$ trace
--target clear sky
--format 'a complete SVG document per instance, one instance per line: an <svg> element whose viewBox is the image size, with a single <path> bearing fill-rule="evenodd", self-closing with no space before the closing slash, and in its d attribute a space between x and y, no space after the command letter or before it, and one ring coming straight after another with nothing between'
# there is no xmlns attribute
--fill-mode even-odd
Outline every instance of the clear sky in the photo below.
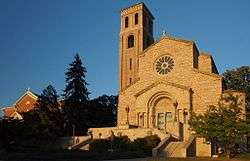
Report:
<svg viewBox="0 0 250 161"><path fill-rule="evenodd" d="M87 76L88 88L91 93L91 98L104 94L117 94L118 84L118 52L119 10L141 1L125 0L0 0L0 107L10 105L29 87L35 92L39 94L49 84L55 86L60 95L65 86L64 72L76 53L79 53L88 71ZM158 39L164 29L173 36L195 41L200 51L205 51L212 54L218 69L221 73L226 70L250 64L250 0L209 0L205 1L197 0L149 0L144 1L155 17L154 30L155 39Z"/></svg>

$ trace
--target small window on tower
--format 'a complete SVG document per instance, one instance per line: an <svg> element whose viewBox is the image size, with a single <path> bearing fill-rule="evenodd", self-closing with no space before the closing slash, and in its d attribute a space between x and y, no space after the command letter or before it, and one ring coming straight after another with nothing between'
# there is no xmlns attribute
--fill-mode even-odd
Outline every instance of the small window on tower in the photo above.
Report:
<svg viewBox="0 0 250 161"><path fill-rule="evenodd" d="M125 20L125 28L129 27L128 26L128 17L126 17Z"/></svg>
<svg viewBox="0 0 250 161"><path fill-rule="evenodd" d="M134 47L134 35L130 35L129 37L128 35L128 48L130 48Z"/></svg>
<svg viewBox="0 0 250 161"><path fill-rule="evenodd" d="M129 83L131 86L132 82L132 78L129 78Z"/></svg>
<svg viewBox="0 0 250 161"><path fill-rule="evenodd" d="M132 69L132 59L130 57L129 65L131 71Z"/></svg>
<svg viewBox="0 0 250 161"><path fill-rule="evenodd" d="M138 23L138 13L136 13L135 16L135 25L139 24Z"/></svg>

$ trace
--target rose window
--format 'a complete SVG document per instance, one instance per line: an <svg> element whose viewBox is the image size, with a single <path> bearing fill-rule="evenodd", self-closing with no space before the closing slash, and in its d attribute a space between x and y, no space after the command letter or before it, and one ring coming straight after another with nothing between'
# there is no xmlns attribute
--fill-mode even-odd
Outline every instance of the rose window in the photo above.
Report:
<svg viewBox="0 0 250 161"><path fill-rule="evenodd" d="M158 74L162 74L163 75L168 73L173 69L174 63L173 59L171 57L167 56L163 56L161 57L156 61L155 68Z"/></svg>

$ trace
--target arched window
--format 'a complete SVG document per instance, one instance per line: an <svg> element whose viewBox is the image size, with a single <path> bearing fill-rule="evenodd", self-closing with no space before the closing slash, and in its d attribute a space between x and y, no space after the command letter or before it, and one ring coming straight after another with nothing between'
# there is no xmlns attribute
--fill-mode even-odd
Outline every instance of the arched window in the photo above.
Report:
<svg viewBox="0 0 250 161"><path fill-rule="evenodd" d="M130 57L129 66L130 70L132 70L132 59Z"/></svg>
<svg viewBox="0 0 250 161"><path fill-rule="evenodd" d="M125 17L125 28L129 27L128 26L128 17Z"/></svg>
<svg viewBox="0 0 250 161"><path fill-rule="evenodd" d="M135 25L139 24L138 23L138 13L136 13L135 16Z"/></svg>
<svg viewBox="0 0 250 161"><path fill-rule="evenodd" d="M128 35L128 41L127 39L128 44L128 48L130 48L134 47L134 35L130 35L129 37Z"/></svg>

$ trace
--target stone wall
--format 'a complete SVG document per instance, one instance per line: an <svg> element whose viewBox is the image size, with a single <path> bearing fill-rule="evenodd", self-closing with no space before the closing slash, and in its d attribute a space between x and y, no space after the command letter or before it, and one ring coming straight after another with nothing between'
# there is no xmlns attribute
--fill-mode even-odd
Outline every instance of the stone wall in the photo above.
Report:
<svg viewBox="0 0 250 161"><path fill-rule="evenodd" d="M201 157L211 157L211 143L206 141L204 138L198 138L197 136L196 141L196 156Z"/></svg>
<svg viewBox="0 0 250 161"><path fill-rule="evenodd" d="M112 132L113 132L115 136L128 136L129 139L133 141L134 140L138 138L141 138L152 135L157 135L161 140L168 136L168 135L163 133L156 129L148 128L124 128L112 127L109 127L105 128L90 128L88 131L92 133L93 139L101 139L99 138L105 139L111 136Z"/></svg>

